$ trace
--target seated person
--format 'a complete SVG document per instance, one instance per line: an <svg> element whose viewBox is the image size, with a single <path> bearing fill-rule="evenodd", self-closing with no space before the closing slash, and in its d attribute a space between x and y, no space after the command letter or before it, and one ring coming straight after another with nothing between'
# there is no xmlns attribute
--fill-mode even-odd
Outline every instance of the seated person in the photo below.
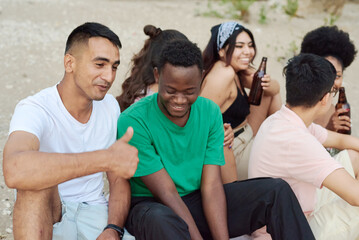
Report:
<svg viewBox="0 0 359 240"><path fill-rule="evenodd" d="M122 85L122 94L116 97L119 103L122 112L135 102L142 98L152 94L158 92L158 83L154 77L153 70L156 64L156 58L167 41L168 42L174 40L189 40L183 33L173 29L162 30L152 25L146 25L143 30L145 34L150 37L145 42L143 47L132 59L132 64L129 77L125 79ZM225 137L223 145L225 152L230 152L234 162L234 157L231 149L234 137L234 136L230 123L225 123L223 124L225 131ZM225 169L231 167L230 163L221 167L223 181L225 183L232 182L237 180L236 167L232 165L233 166L232 171ZM226 162L229 157L225 154Z"/></svg>
<svg viewBox="0 0 359 240"><path fill-rule="evenodd" d="M350 39L348 33L341 30L336 26L322 26L307 33L303 39L301 46L301 53L310 53L325 57L328 61L332 63L336 70L336 78L333 87L339 89L343 83L343 75L344 71L354 60L357 52L353 43ZM339 118L339 114L343 113L346 109L338 109L337 111L332 103L327 113L314 120L314 122L332 131L345 130L349 130L351 127L351 120L348 116L344 115Z"/></svg>
<svg viewBox="0 0 359 240"><path fill-rule="evenodd" d="M127 179L134 174L138 163L137 150L127 143L132 136L133 130L129 129L121 139L116 141L116 125L120 110L114 97L107 92L115 79L117 68L120 62L119 50L121 43L117 35L104 25L97 23L85 23L72 31L67 40L64 59L65 73L63 78L59 83L21 101L17 105L10 124L9 136L4 149L3 166L5 181L8 187L18 190L13 213L13 221L14 239L64 239L68 240L79 239L108 239L112 237L116 240L122 232L130 204L130 187ZM103 172L107 172L110 194L108 203L103 193Z"/></svg>
<svg viewBox="0 0 359 240"><path fill-rule="evenodd" d="M270 115L280 109L282 103L280 96L280 87L278 81L271 79L269 74L264 75L262 79L263 96L259 106L250 105L248 101L248 96L245 89L250 89L252 85L253 76L256 71L252 64L257 52L256 45L253 34L244 26L236 22L225 22L211 28L211 37L203 53L204 65L204 78L200 95L214 101L220 108L222 115L224 124L231 123L234 133L233 149L224 149L226 163L222 170L222 177L225 183L232 182L236 180L243 180L248 178L248 164L250 151L252 143L261 123Z"/></svg>
<svg viewBox="0 0 359 240"><path fill-rule="evenodd" d="M273 239L314 239L313 235L296 198L289 186L282 179L263 178L231 183L223 185L221 181L220 166L224 164L223 145L224 133L220 108L209 99L199 97L203 67L200 49L188 40L176 40L166 44L160 54L158 64L154 71L154 75L159 84L158 92L139 101L121 114L118 123L118 136L122 135L130 125L134 128L134 135L129 143L139 150L139 164L134 177L130 180L132 194L131 207L126 224L127 230L139 240L214 239L226 239L250 233L266 224Z"/></svg>
<svg viewBox="0 0 359 240"><path fill-rule="evenodd" d="M333 96L338 91L333 86L336 76L336 71L332 64L325 59L313 54L300 54L289 61L285 69L286 79L286 105L282 106L281 110L271 116L263 122L254 141L249 164L249 177L278 177L287 181L295 193L308 220L316 239L355 239L359 234L359 208L352 206L359 206L359 183L358 179L359 167L359 139L349 135L340 134L326 129L312 122L327 112L331 105ZM340 149L353 149L342 151L333 159L324 147L334 147Z"/></svg>

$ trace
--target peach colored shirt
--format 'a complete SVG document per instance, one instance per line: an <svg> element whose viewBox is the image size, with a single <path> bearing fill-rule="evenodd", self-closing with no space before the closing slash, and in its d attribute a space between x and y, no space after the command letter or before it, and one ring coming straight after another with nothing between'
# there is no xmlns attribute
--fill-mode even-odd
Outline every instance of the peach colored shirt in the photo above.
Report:
<svg viewBox="0 0 359 240"><path fill-rule="evenodd" d="M296 195L304 213L308 214L314 210L316 199L316 188L321 188L322 183L327 176L335 170L342 167L338 162L331 157L322 144L326 140L328 133L326 129L318 125L313 123L307 128L301 118L294 112L283 105L281 109L272 115L263 122L254 140L249 162L249 177L268 177L281 178L287 181Z"/></svg>

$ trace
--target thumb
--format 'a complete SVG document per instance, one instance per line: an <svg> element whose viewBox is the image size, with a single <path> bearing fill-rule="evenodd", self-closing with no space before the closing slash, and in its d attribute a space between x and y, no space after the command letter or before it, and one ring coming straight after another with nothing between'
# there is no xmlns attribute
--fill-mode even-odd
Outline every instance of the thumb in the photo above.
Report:
<svg viewBox="0 0 359 240"><path fill-rule="evenodd" d="M119 140L126 142L129 142L131 139L133 135L134 131L132 127L128 127L126 132L125 133Z"/></svg>

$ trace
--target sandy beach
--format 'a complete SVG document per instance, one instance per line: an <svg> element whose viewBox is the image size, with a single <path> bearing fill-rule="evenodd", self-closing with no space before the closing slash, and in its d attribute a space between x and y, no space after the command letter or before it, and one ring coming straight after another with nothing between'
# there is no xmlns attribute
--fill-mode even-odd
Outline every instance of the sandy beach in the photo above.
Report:
<svg viewBox="0 0 359 240"><path fill-rule="evenodd" d="M132 56L142 47L146 37L143 32L143 27L147 24L152 24L163 29L176 29L186 34L189 39L197 43L200 48L204 49L210 36L210 28L215 25L228 20L238 20L231 18L204 17L204 13L209 11L208 1L194 0L147 1L135 0L100 0L0 0L0 61L2 66L0 70L0 149L2 161L3 148L7 138L10 120L16 105L20 100L60 81L63 75L63 58L66 39L73 29L84 22L93 21L102 23L110 27L120 37L123 47L121 51L121 64L118 70L117 76L110 93L116 96L121 92L121 84L127 73ZM256 68L262 56L268 56L267 71L273 79L277 79L281 85L281 98L285 102L284 80L282 74L282 70L287 60L300 51L300 43L306 32L324 24L330 14L324 12L312 11L299 12L303 18L291 18L283 12L282 6L286 1L258 1L251 6L249 22L244 25L253 32L258 50L255 62ZM359 99L356 94L359 94L359 85L356 81L355 73L359 68L359 56L344 73L344 84L352 111L352 132L353 136L359 136ZM12 211L14 200L14 190L6 188L1 170L0 187L0 239L12 239ZM355 44L359 49L359 6L358 1L348 1L344 7L342 16L334 23L349 33ZM265 24L259 23L261 6L267 7ZM220 12L225 11L226 7L212 0L212 8Z"/></svg>

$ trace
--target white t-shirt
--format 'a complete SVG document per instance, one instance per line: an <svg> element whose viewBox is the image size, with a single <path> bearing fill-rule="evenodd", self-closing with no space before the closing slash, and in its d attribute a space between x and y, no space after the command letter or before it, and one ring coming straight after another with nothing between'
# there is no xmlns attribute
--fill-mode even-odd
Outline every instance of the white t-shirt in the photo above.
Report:
<svg viewBox="0 0 359 240"><path fill-rule="evenodd" d="M9 134L19 130L28 132L33 134L39 139L41 152L60 153L77 153L93 151L107 148L115 142L117 130L117 122L120 112L119 106L115 98L111 95L107 94L103 100L93 102L93 108L91 116L88 122L84 124L77 121L66 109L55 86L43 90L33 96L28 97L18 103L11 121L10 126ZM106 201L103 195L103 173L100 172L67 181L63 183L59 184L59 194L63 201L68 202L86 202L90 204L101 203L105 205Z"/></svg>

